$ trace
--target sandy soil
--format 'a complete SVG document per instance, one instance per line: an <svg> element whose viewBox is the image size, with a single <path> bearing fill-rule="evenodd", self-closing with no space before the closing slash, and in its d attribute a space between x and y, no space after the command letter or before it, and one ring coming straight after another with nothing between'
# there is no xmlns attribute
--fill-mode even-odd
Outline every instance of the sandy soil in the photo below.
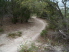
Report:
<svg viewBox="0 0 69 52"><path fill-rule="evenodd" d="M38 18L34 17L30 20L30 23L20 24L21 23L14 25L10 23L10 26L7 22L8 25L5 24L4 29L5 29L5 33L3 34L1 34L0 39L0 52L17 52L17 51L21 44L25 44L25 42L28 42L28 44L33 41L37 39L40 35L40 32L45 28L47 24L45 23L46 22ZM11 32L15 32L16 31L22 31L22 36L15 39L8 38L7 35L7 34Z"/></svg>

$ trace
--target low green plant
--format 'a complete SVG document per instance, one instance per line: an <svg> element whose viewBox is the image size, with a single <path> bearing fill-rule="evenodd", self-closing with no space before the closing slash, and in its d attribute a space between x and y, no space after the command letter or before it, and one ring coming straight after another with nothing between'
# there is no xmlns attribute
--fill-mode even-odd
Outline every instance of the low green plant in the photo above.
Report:
<svg viewBox="0 0 69 52"><path fill-rule="evenodd" d="M21 50L18 52L36 52L38 49L38 47L34 46L36 45L32 43L30 47L29 47L26 45L21 45Z"/></svg>
<svg viewBox="0 0 69 52"><path fill-rule="evenodd" d="M8 36L9 37L13 38L18 37L20 37L22 33L23 32L17 32L15 33L9 33Z"/></svg>
<svg viewBox="0 0 69 52"><path fill-rule="evenodd" d="M16 34L17 33L9 33L8 36L9 37L15 38Z"/></svg>
<svg viewBox="0 0 69 52"><path fill-rule="evenodd" d="M53 24L49 24L49 25L48 29L52 29L52 30L56 29L56 26Z"/></svg>
<svg viewBox="0 0 69 52"><path fill-rule="evenodd" d="M0 28L0 32L3 32L4 31L3 28Z"/></svg>
<svg viewBox="0 0 69 52"><path fill-rule="evenodd" d="M23 32L17 32L17 35L20 37L22 33Z"/></svg>
<svg viewBox="0 0 69 52"><path fill-rule="evenodd" d="M43 29L41 33L40 33L42 37L47 35L47 30L45 29L44 31Z"/></svg>

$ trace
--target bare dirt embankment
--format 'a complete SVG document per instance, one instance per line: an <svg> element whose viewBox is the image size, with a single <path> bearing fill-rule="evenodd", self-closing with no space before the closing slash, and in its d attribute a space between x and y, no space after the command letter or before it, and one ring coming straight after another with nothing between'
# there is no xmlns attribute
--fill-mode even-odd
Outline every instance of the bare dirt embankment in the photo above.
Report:
<svg viewBox="0 0 69 52"><path fill-rule="evenodd" d="M40 35L40 33L46 26L47 25L45 21L41 19L34 17L30 20L30 23L26 24L28 23L22 24L18 24L14 25L10 23L10 25L6 25L4 26L5 32L5 33L0 35L0 52L17 52L18 48L20 45L26 43L24 42L29 42L29 44L31 40L31 42L37 39ZM16 31L21 31L22 32L22 36L14 39L10 38L7 37L7 34L11 32L15 32ZM7 22L7 24L8 24L8 23Z"/></svg>

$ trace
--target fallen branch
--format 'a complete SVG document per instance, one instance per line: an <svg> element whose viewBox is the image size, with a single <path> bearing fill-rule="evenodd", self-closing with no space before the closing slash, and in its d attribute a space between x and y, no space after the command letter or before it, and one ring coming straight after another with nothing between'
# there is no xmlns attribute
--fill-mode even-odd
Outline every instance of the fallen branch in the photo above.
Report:
<svg viewBox="0 0 69 52"><path fill-rule="evenodd" d="M61 30L58 31L61 33L63 39L69 39L69 36L66 35L68 34L66 34Z"/></svg>

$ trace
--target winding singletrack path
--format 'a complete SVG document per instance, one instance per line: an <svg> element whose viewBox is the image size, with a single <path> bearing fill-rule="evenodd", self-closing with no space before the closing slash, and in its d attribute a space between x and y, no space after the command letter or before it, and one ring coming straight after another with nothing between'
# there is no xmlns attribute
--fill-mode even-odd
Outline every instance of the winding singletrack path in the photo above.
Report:
<svg viewBox="0 0 69 52"><path fill-rule="evenodd" d="M19 30L23 32L23 35L22 36L15 39L12 39L12 40L6 37L6 34L4 34L0 36L0 43L1 45L0 45L0 52L17 52L18 51L18 49L21 44L25 44L25 42L27 42L30 43L30 40L32 42L32 41L35 41L39 37L42 30L46 27L47 24L46 23L45 21L39 18L33 17L33 19L32 22L34 22L34 26L30 27L27 29L24 28L24 29ZM25 30L24 30L25 29Z"/></svg>

